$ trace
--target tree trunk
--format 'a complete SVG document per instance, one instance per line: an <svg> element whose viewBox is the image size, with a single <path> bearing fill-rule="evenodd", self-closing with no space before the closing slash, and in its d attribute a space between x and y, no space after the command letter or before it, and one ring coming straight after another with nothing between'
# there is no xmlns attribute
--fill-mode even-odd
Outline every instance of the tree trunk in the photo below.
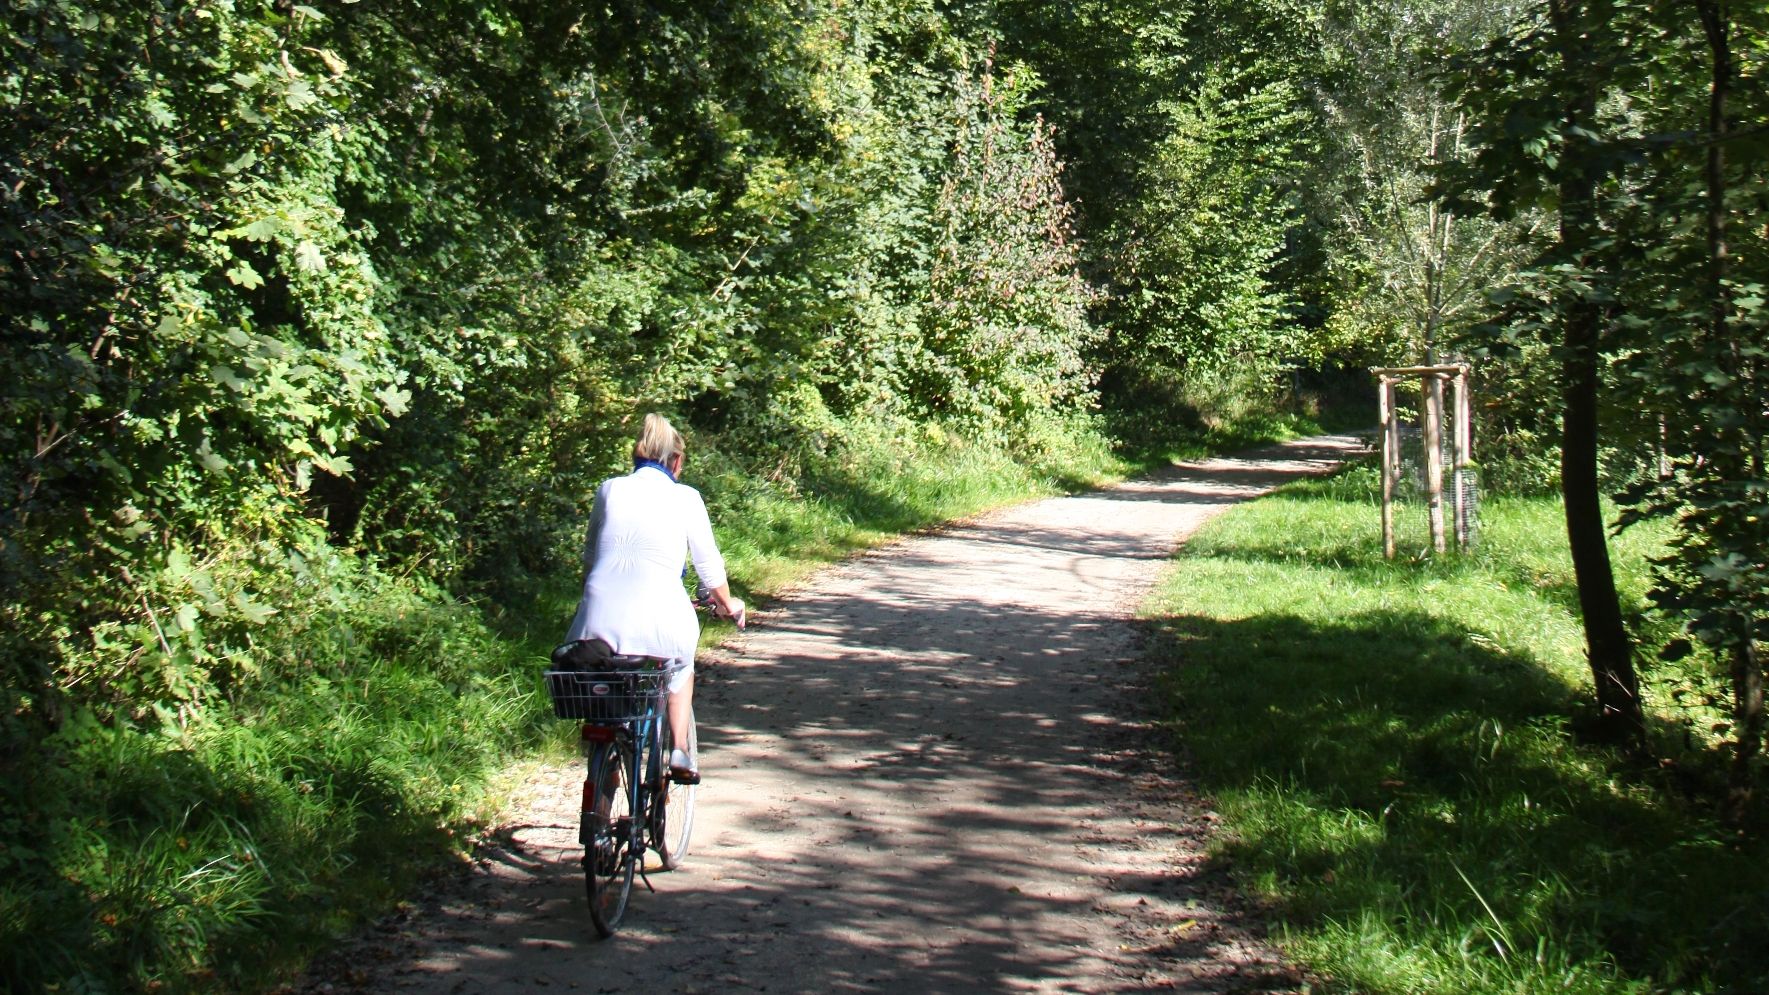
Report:
<svg viewBox="0 0 1769 995"><path fill-rule="evenodd" d="M1742 824L1747 817L1754 792L1753 764L1760 750L1765 724L1763 667L1756 653L1753 637L1754 620L1747 612L1741 619L1741 629L1731 655L1731 673L1734 697L1734 756L1729 778L1728 815L1733 822Z"/></svg>
<svg viewBox="0 0 1769 995"><path fill-rule="evenodd" d="M1602 305L1583 294L1565 303L1562 318L1562 486L1568 535L1598 709L1594 738L1638 748L1644 743L1644 720L1632 658L1632 646L1622 616L1609 555L1597 473ZM1563 136L1558 179L1560 202L1560 243L1569 260L1583 267L1597 230L1597 188L1592 151L1579 133L1594 126L1597 98L1596 88L1582 80L1589 64L1583 22L1587 14L1575 0L1557 0L1549 5L1560 55L1568 79L1581 81L1568 96L1562 119Z"/></svg>
<svg viewBox="0 0 1769 995"><path fill-rule="evenodd" d="M1563 368L1562 486L1568 535L1599 715L1595 738L1636 747L1644 742L1644 720L1632 658L1632 646L1624 624L1607 545L1597 472L1597 417L1598 373L1596 334L1601 317L1596 306L1581 302L1567 318L1565 328L1567 356Z"/></svg>

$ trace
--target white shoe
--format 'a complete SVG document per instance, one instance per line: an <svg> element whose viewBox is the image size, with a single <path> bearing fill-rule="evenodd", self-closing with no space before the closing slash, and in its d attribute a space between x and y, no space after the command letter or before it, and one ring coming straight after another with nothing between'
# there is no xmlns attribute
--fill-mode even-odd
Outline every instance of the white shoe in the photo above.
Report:
<svg viewBox="0 0 1769 995"><path fill-rule="evenodd" d="M679 749L672 749L669 764L670 779L681 784L697 784L700 779L698 771L694 761L687 752Z"/></svg>

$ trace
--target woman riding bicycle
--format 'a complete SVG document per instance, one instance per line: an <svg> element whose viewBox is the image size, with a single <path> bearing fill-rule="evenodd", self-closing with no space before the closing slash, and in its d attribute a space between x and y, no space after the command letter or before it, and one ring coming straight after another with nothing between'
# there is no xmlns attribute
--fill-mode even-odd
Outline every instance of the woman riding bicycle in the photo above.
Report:
<svg viewBox="0 0 1769 995"><path fill-rule="evenodd" d="M684 438L663 416L648 413L633 448L634 471L602 482L595 497L583 553L586 575L583 596L565 640L602 639L619 654L660 658L669 672L667 711L673 738L670 762L672 778L690 783L698 780L697 759L689 754L694 659L699 635L698 618L681 582L685 548L718 614L745 624L744 604L729 593L723 558L717 548L705 506L697 490L678 482L685 458Z"/></svg>

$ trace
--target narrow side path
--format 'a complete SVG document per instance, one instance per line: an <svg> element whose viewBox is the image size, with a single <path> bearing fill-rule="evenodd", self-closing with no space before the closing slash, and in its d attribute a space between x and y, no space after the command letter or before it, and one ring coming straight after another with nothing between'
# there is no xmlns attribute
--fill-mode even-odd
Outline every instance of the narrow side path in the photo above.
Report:
<svg viewBox="0 0 1769 995"><path fill-rule="evenodd" d="M1299 983L1236 917L1224 884L1200 870L1207 821L1143 724L1131 615L1174 547L1212 515L1294 478L1328 471L1364 447L1359 439L1334 435L1187 465L1106 491L1031 503L890 546L825 572L754 625L729 660L704 667L699 701L704 781L692 854L682 870L653 876L657 894L637 890L621 935L594 941L573 856L579 772L544 771L530 805L469 882L360 941L321 972L332 990L505 993L551 989L608 992L1117 991L1282 992Z"/></svg>

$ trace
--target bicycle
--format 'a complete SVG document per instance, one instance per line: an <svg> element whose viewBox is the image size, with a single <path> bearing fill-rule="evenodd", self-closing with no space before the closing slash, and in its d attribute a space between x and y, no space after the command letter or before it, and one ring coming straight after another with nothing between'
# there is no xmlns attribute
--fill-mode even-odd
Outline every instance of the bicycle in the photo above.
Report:
<svg viewBox="0 0 1769 995"><path fill-rule="evenodd" d="M687 854L693 823L696 783L677 783L667 768L665 756L672 742L665 700L663 661L652 657L612 655L599 658L597 670L550 670L544 673L556 717L581 720L581 744L587 759L580 832L587 896L592 923L601 938L612 937L626 911L635 874L654 892L643 864L648 849L657 852L662 870L675 870ZM694 756L698 740L690 710L688 738L689 753ZM559 662L566 645L554 653L555 666Z"/></svg>

